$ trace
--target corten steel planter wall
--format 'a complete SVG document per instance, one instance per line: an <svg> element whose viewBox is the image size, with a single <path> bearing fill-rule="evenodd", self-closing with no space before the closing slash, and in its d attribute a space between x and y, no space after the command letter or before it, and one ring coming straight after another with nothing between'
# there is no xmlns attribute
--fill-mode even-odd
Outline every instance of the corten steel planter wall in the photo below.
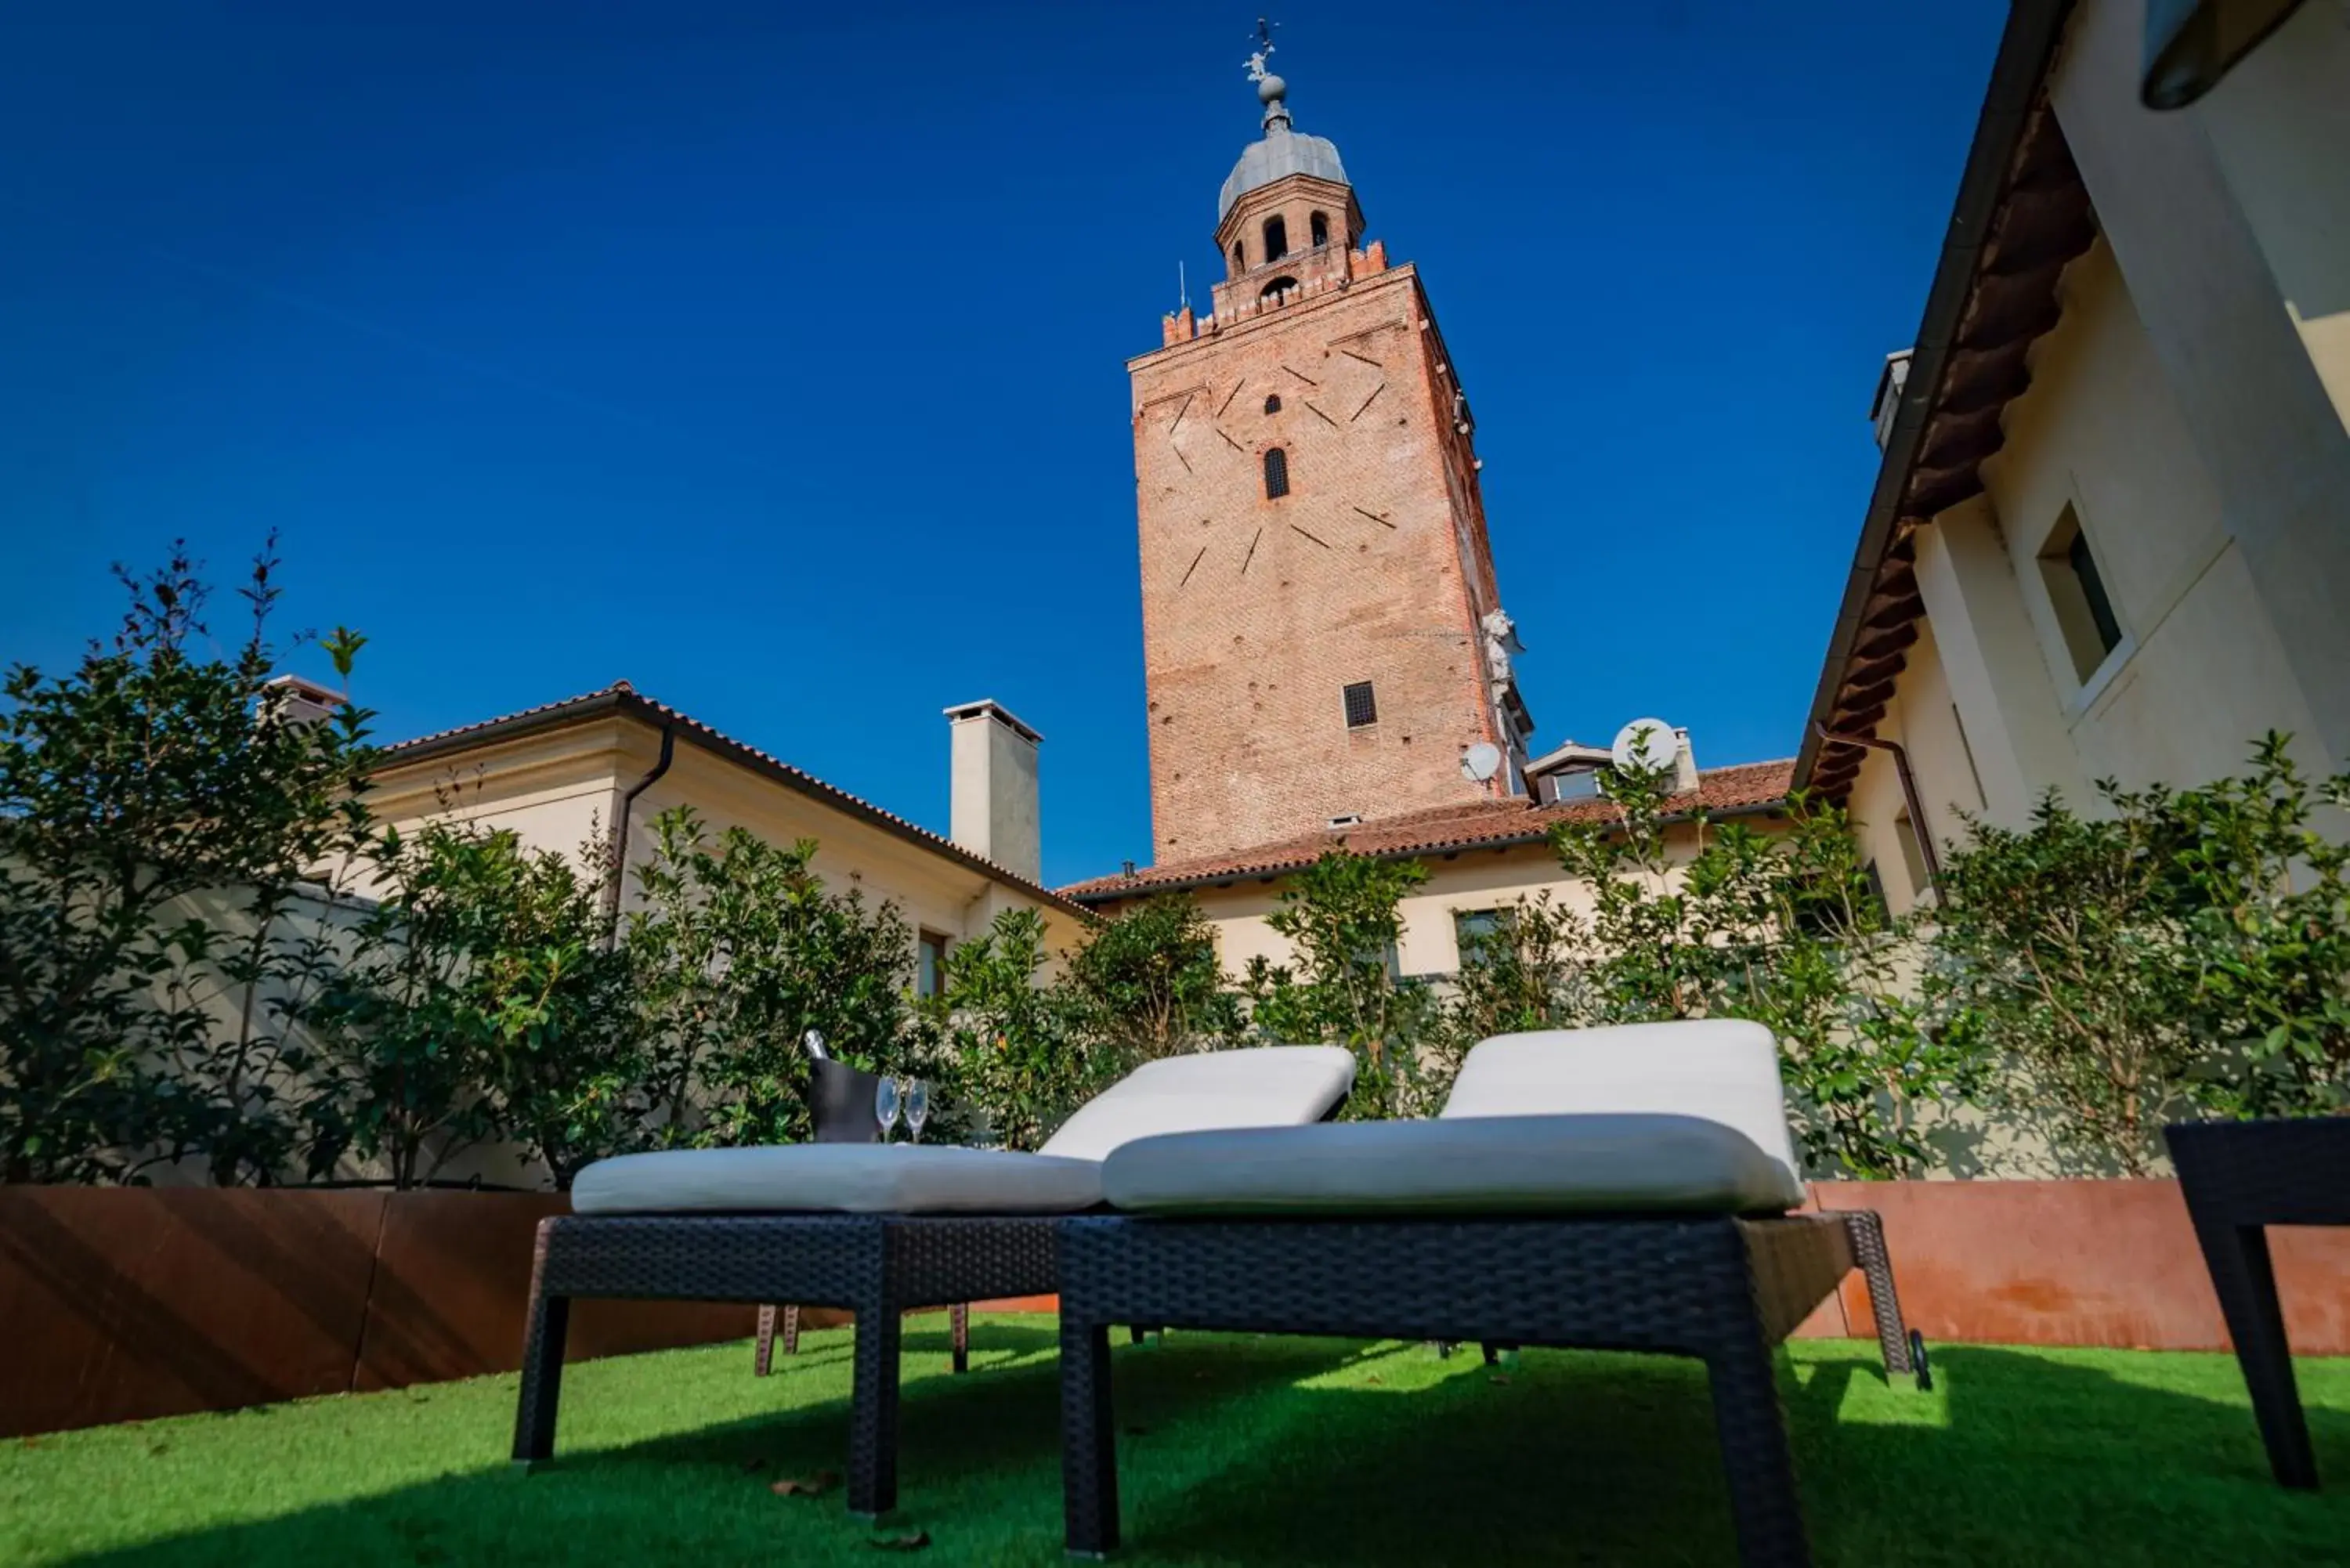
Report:
<svg viewBox="0 0 2350 1568"><path fill-rule="evenodd" d="M0 1187L0 1437L512 1370L518 1363L535 1225L567 1204L555 1195ZM2218 1349L2229 1342L2177 1185L2168 1180L1817 1183L1816 1205L1882 1212L1906 1314L1931 1340ZM2303 1355L2350 1355L2350 1231L2279 1229L2271 1234L2293 1350ZM569 1354L580 1358L750 1336L751 1306L592 1301L575 1309ZM1856 1277L1804 1326L1806 1334L1874 1336L1866 1294ZM843 1317L810 1311L811 1327ZM1051 1307L1045 1298L1003 1305Z"/></svg>
<svg viewBox="0 0 2350 1568"><path fill-rule="evenodd" d="M1816 1183L1811 1190L1819 1208L1870 1208L1881 1212L1905 1316L1931 1341L2222 1350L2230 1343L2177 1182L2150 1179ZM2350 1355L2350 1231L2280 1228L2270 1232L2292 1348L2298 1355ZM1849 1280L1840 1295L1804 1326L1807 1333L1874 1334L1866 1292Z"/></svg>
<svg viewBox="0 0 2350 1568"><path fill-rule="evenodd" d="M0 1187L0 1436L247 1405L348 1389L368 1308L369 1278L388 1199L386 1193Z"/></svg>
<svg viewBox="0 0 2350 1568"><path fill-rule="evenodd" d="M535 1229L539 1219L568 1209L560 1196L478 1193L0 1187L0 1437L507 1371L518 1366ZM753 1307L660 1303L588 1303L574 1314L573 1359L750 1336ZM811 1326L841 1316L809 1314Z"/></svg>

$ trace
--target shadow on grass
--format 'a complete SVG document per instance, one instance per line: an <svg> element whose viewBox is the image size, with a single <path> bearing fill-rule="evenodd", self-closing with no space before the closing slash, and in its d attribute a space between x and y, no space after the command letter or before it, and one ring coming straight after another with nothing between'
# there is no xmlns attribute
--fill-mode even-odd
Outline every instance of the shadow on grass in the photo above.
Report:
<svg viewBox="0 0 2350 1568"><path fill-rule="evenodd" d="M1367 1564L1545 1563L1729 1563L1735 1553L1701 1368L1665 1358L1534 1351L1496 1375L1471 1353L1445 1363L1418 1345L1182 1334L1116 1352L1126 1551L1131 1563ZM2205 1358L2133 1357L2124 1377L2086 1357L1953 1345L1939 1352L1936 1394L1886 1379L1869 1347L1811 1345L1781 1376L1817 1560L1852 1564L2350 1562L2350 1412L2319 1405L2309 1417L2334 1494L2288 1494L2273 1485L2232 1368ZM841 1467L847 1421L845 1396L677 1435L573 1452L526 1477L500 1466L78 1560L112 1568L215 1563L246 1568L334 1563L873 1563L867 1530L845 1517L838 1496L778 1500L765 1480ZM1051 1328L997 1325L983 1336L984 1371L909 1377L901 1421L901 1509L889 1528L928 1531L931 1563L1058 1563L1057 1380ZM944 1358L942 1332L908 1334L909 1354ZM803 1352L810 1368L845 1354L845 1341Z"/></svg>

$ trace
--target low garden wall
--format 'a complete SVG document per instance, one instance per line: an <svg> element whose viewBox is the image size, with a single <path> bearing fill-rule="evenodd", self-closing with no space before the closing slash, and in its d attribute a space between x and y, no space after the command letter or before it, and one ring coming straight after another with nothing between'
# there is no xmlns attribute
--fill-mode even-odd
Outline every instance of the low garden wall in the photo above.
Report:
<svg viewBox="0 0 2350 1568"><path fill-rule="evenodd" d="M541 1218L568 1210L560 1196L463 1192L0 1187L0 1437L481 1375L518 1367L535 1229ZM568 1345L573 1359L747 1337L755 1310L744 1304L580 1302L572 1314Z"/></svg>
<svg viewBox="0 0 2350 1568"><path fill-rule="evenodd" d="M556 1195L172 1189L0 1188L0 1437L480 1375L517 1366L534 1229L567 1205ZM2161 1180L1819 1183L1815 1204L1881 1211L1908 1318L1931 1340L2210 1349L2228 1342L2175 1182ZM2350 1231L2272 1231L2289 1332L2300 1354L2350 1355ZM754 1310L745 1305L583 1302L573 1312L569 1345L574 1359L748 1337ZM1804 1334L1874 1335L1865 1292L1856 1277L1803 1328Z"/></svg>
<svg viewBox="0 0 2350 1568"><path fill-rule="evenodd" d="M2128 1179L1839 1182L1813 1184L1814 1205L1830 1210L1868 1208L1881 1213L1905 1317L1931 1341L2177 1349L2226 1349L2230 1342L2177 1182L2168 1179ZM2290 1342L2298 1355L2350 1355L2350 1229L2276 1228L2269 1231ZM1875 1335L1865 1287L1856 1276L1804 1327L1806 1333Z"/></svg>

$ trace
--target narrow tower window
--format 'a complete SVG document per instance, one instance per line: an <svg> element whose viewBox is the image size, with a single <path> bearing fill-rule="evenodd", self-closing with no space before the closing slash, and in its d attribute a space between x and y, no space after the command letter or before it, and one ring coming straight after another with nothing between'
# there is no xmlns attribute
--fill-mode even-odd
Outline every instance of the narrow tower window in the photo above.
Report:
<svg viewBox="0 0 2350 1568"><path fill-rule="evenodd" d="M1268 499L1276 499L1286 495L1290 489L1284 449L1276 447L1268 450L1263 456L1263 468L1265 493Z"/></svg>
<svg viewBox="0 0 2350 1568"><path fill-rule="evenodd" d="M1270 414L1281 411L1282 406L1282 400L1278 394L1267 396L1263 405L1263 412Z"/></svg>
<svg viewBox="0 0 2350 1568"><path fill-rule="evenodd" d="M1288 248L1284 219L1278 214L1265 220L1263 228L1264 254L1267 262L1276 261L1287 255Z"/></svg>
<svg viewBox="0 0 2350 1568"><path fill-rule="evenodd" d="M1343 689L1343 701L1346 722L1348 728L1367 727L1377 722L1377 712L1373 683L1368 680L1346 685Z"/></svg>
<svg viewBox="0 0 2350 1568"><path fill-rule="evenodd" d="M1318 249L1327 244L1329 235L1327 217L1324 213L1317 211L1311 213L1310 225L1311 245Z"/></svg>
<svg viewBox="0 0 2350 1568"><path fill-rule="evenodd" d="M1243 244L1236 242L1232 249L1232 262L1235 272L1245 271L1246 267Z"/></svg>

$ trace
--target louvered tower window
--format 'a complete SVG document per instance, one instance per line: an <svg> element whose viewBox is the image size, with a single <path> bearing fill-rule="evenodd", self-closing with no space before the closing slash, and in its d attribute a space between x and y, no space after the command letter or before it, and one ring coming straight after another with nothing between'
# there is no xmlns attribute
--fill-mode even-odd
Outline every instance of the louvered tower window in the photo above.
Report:
<svg viewBox="0 0 2350 1568"><path fill-rule="evenodd" d="M1263 456L1263 470L1265 493L1268 499L1280 498L1289 493L1290 488L1285 452L1284 449L1276 447L1268 450Z"/></svg>

